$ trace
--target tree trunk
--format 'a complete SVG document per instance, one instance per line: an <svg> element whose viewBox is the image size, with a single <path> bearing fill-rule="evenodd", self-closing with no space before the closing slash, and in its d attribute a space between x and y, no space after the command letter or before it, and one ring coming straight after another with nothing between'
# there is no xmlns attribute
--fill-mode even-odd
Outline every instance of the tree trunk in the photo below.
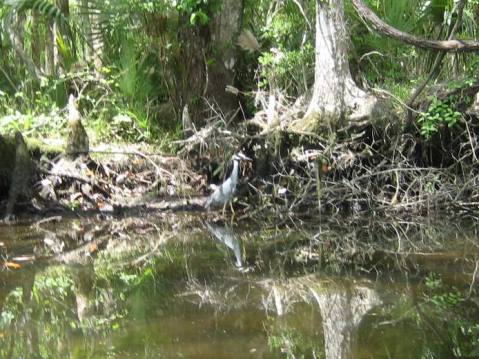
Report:
<svg viewBox="0 0 479 359"><path fill-rule="evenodd" d="M44 70L45 74L50 75L54 75L56 67L55 64L55 45L56 47L55 38L55 25L53 21L49 21L46 25L47 31L46 29L45 54L45 65Z"/></svg>
<svg viewBox="0 0 479 359"><path fill-rule="evenodd" d="M236 62L236 40L241 28L244 2L236 0L225 0L220 11L213 15L209 23L204 26L189 26L189 14L182 15L183 30L179 32L180 42L185 45L180 49L179 56L181 60L177 62L177 70L179 87L178 102L181 108L188 106L192 121L197 128L203 125L204 119L208 117L209 104L218 106L228 121L233 113L239 108L237 98L225 91L226 85L233 85L234 79L234 66Z"/></svg>
<svg viewBox="0 0 479 359"><path fill-rule="evenodd" d="M70 16L70 7L69 0L57 0L56 3L57 7L58 7L65 18L68 19ZM63 23L63 21L59 26L60 29L63 35L68 37L69 41L71 38L71 30L67 22Z"/></svg>
<svg viewBox="0 0 479 359"><path fill-rule="evenodd" d="M26 17L24 12L21 12L17 14L17 15L14 27L15 36L14 38L16 43L13 45L15 46L23 51L25 51L24 45L25 43L25 28L24 30Z"/></svg>
<svg viewBox="0 0 479 359"><path fill-rule="evenodd" d="M31 48L32 58L33 62L37 68L41 67L41 29L41 19L36 11L32 11L31 20L31 31L32 35Z"/></svg>
<svg viewBox="0 0 479 359"><path fill-rule="evenodd" d="M101 23L100 14L95 13L90 16L92 35L92 49L93 61L96 71L100 71L103 65L103 61L102 60L103 56L104 44L103 33Z"/></svg>
<svg viewBox="0 0 479 359"><path fill-rule="evenodd" d="M40 76L40 75L38 70L31 58L25 51L24 27L25 23L25 14L19 14L16 18L13 27L12 31L8 32L12 46L16 54L24 64L27 70L37 82Z"/></svg>
<svg viewBox="0 0 479 359"><path fill-rule="evenodd" d="M86 40L86 44L83 44L83 59L88 63L92 57L93 40L92 33L92 27L89 12L88 0L81 0L80 6L81 10L80 14L82 26L84 30Z"/></svg>
<svg viewBox="0 0 479 359"><path fill-rule="evenodd" d="M79 4L81 21L85 36L85 43L83 49L83 57L87 63L93 63L94 67L98 71L100 71L103 65L104 42L102 24L101 25L103 14L100 12L105 9L103 6L97 6L89 0L80 0Z"/></svg>
<svg viewBox="0 0 479 359"><path fill-rule="evenodd" d="M213 54L215 60L213 66L210 66L209 73L209 80L206 95L209 98L214 99L225 115L232 114L238 109L239 105L236 97L225 92L226 85L234 86L234 69L237 59L237 50L236 46L237 38L241 30L244 5L243 1L235 0L224 0L221 11L215 15L212 21L211 26Z"/></svg>
<svg viewBox="0 0 479 359"><path fill-rule="evenodd" d="M376 101L374 97L369 95L355 85L351 75L348 62L348 46L349 40L345 25L343 0L316 0L316 32L315 55L315 79L312 97L305 117L292 125L295 129L305 131L312 131L323 121L336 127L342 119L359 120L368 117L371 113Z"/></svg>
<svg viewBox="0 0 479 359"><path fill-rule="evenodd" d="M208 28L201 26L190 26L189 21L189 16L185 13L180 19L179 42L183 45L179 48L178 57L174 63L175 68L174 72L177 74L176 99L177 106L181 109L188 105L191 122L198 127L202 125L202 121L200 119L204 116L203 111L204 109L203 98L206 92L207 75L206 66L206 56L209 37Z"/></svg>

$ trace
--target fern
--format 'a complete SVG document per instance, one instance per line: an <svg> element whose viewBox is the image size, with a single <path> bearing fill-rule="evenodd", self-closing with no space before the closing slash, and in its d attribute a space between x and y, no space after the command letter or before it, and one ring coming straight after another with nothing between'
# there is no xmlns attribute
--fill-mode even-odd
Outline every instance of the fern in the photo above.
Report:
<svg viewBox="0 0 479 359"><path fill-rule="evenodd" d="M30 10L35 11L44 16L45 18L66 24L68 24L68 20L57 6L47 0L7 0L5 3L13 8L17 12L21 13Z"/></svg>

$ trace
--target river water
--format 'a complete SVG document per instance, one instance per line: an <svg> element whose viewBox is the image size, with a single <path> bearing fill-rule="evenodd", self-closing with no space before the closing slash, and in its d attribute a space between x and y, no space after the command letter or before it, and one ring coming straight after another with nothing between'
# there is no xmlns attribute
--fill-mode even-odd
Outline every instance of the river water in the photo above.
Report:
<svg viewBox="0 0 479 359"><path fill-rule="evenodd" d="M479 250L477 225L474 221L430 220L405 222L347 219L322 223L300 221L280 224L206 220L188 214L116 219L71 219L0 227L0 358L365 358L442 358L479 356L479 299L477 289Z"/></svg>

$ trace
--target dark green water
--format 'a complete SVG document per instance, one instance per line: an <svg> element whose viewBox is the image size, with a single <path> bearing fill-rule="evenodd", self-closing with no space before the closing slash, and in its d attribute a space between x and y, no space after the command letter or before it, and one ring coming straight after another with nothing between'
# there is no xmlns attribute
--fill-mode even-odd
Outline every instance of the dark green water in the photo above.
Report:
<svg viewBox="0 0 479 359"><path fill-rule="evenodd" d="M2 268L0 272L0 358L442 358L479 356L479 301L475 276L478 276L479 246L475 223L455 224L382 223L370 221L318 224L304 223L279 228L249 224L225 225L184 216L171 219L130 219L110 222L90 220L0 227L0 249Z"/></svg>

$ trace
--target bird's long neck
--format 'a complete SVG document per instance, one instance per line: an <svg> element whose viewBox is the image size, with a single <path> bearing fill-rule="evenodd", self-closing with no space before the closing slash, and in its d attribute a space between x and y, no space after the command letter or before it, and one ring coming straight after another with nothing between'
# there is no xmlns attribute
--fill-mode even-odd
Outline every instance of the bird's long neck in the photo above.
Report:
<svg viewBox="0 0 479 359"><path fill-rule="evenodd" d="M233 168L232 173L230 177L232 181L234 187L236 185L238 177L239 167L239 160L234 159Z"/></svg>

